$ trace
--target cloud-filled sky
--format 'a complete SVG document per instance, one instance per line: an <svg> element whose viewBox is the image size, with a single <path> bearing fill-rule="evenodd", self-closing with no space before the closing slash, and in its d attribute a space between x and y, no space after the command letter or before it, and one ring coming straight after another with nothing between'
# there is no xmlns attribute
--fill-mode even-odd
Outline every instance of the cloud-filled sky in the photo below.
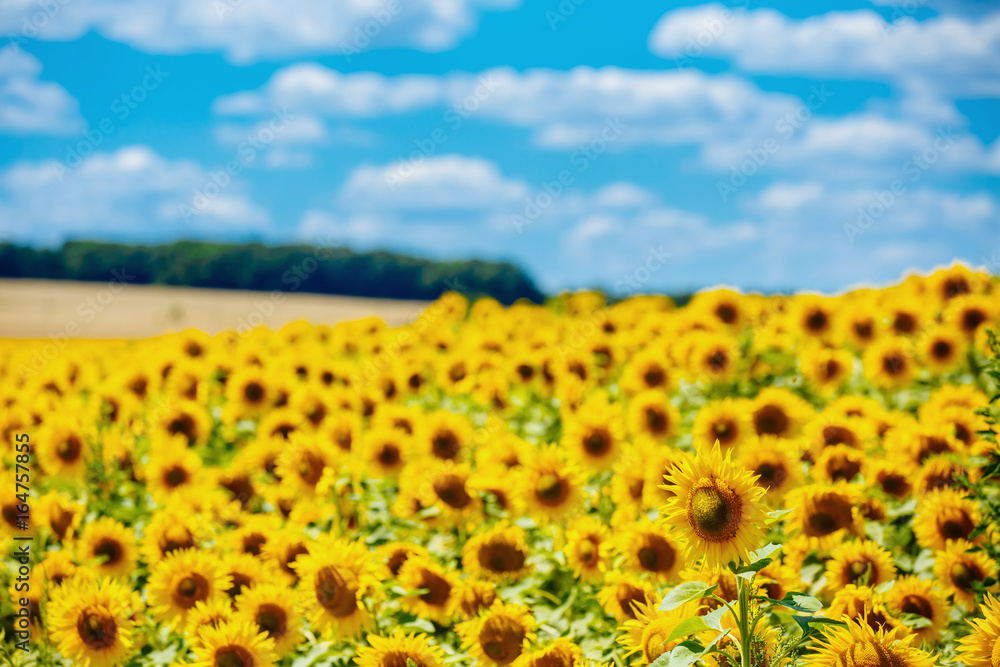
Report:
<svg viewBox="0 0 1000 667"><path fill-rule="evenodd" d="M184 238L344 244L359 249L386 248L430 257L508 259L525 267L546 290L613 285L638 275L645 291L672 291L726 283L748 289L837 289L851 284L889 282L909 269L926 270L957 258L982 266L1000 252L1000 8L992 2L930 0L826 3L609 4L590 0L170 0L131 2L119 0L10 0L0 10L0 239L49 247L76 238L155 242ZM652 253L670 258L650 275L642 268Z"/></svg>

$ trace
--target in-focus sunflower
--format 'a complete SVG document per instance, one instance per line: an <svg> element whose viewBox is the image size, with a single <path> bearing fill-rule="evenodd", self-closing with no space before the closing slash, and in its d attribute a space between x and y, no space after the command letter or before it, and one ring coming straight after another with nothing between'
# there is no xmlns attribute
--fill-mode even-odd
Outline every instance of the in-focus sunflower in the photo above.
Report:
<svg viewBox="0 0 1000 667"><path fill-rule="evenodd" d="M833 665L839 667L932 667L935 661L930 654L911 646L915 636L911 635L897 639L898 629L874 631L864 619L849 622L846 627L834 627L826 633L824 640L818 644L816 652L806 658L804 664L808 667L829 667Z"/></svg>
<svg viewBox="0 0 1000 667"><path fill-rule="evenodd" d="M717 441L724 450L737 449L754 435L754 427L751 418L748 402L736 399L726 398L709 403L697 412L691 430L695 447L709 447Z"/></svg>
<svg viewBox="0 0 1000 667"><path fill-rule="evenodd" d="M358 667L409 667L410 663L417 667L442 667L444 656L438 647L431 645L426 635L420 634L407 635L397 627L389 637L368 635L367 639L369 646L358 647L355 661Z"/></svg>
<svg viewBox="0 0 1000 667"><path fill-rule="evenodd" d="M617 553L623 557L622 568L627 571L649 575L664 583L676 583L678 574L684 566L684 546L679 543L666 531L659 528L660 524L653 524L647 521L642 521L631 525L614 538Z"/></svg>
<svg viewBox="0 0 1000 667"><path fill-rule="evenodd" d="M475 619L459 624L456 629L470 655L480 663L489 667L503 667L510 664L519 667L525 662L524 654L536 637L534 630L536 623L528 608L524 606L507 604L497 601Z"/></svg>
<svg viewBox="0 0 1000 667"><path fill-rule="evenodd" d="M597 517L587 516L576 519L566 532L566 543L563 549L568 567L572 569L576 578L589 582L599 582L604 579L604 575L610 564L611 543L609 529Z"/></svg>
<svg viewBox="0 0 1000 667"><path fill-rule="evenodd" d="M937 641L948 622L949 605L933 580L923 579L911 575L898 578L885 595L886 605L897 614L913 614L927 619L931 624L911 629L923 642L932 643Z"/></svg>
<svg viewBox="0 0 1000 667"><path fill-rule="evenodd" d="M480 576L499 582L510 578L520 578L527 570L526 564L528 553L523 528L501 523L484 532L473 536L463 546L462 566L464 571L472 576Z"/></svg>
<svg viewBox="0 0 1000 667"><path fill-rule="evenodd" d="M293 650L302 638L301 619L295 600L289 596L287 588L280 584L259 584L246 589L235 601L235 618L252 622L274 642L275 655L280 658Z"/></svg>
<svg viewBox="0 0 1000 667"><path fill-rule="evenodd" d="M135 570L138 557L134 534L129 528L109 517L101 517L84 527L76 547L78 559L84 564L97 560L96 570L103 576L116 577L128 576Z"/></svg>
<svg viewBox="0 0 1000 667"><path fill-rule="evenodd" d="M836 590L850 584L876 587L895 578L896 568L890 553L874 541L868 539L842 543L833 553L826 567L827 586L831 590Z"/></svg>
<svg viewBox="0 0 1000 667"><path fill-rule="evenodd" d="M321 633L329 633L338 638L355 637L370 624L371 618L364 604L363 597L369 593L375 582L371 572L371 555L365 545L346 541L321 538L313 545L309 554L296 560L294 566L299 576L298 590L301 594L306 615L312 628Z"/></svg>
<svg viewBox="0 0 1000 667"><path fill-rule="evenodd" d="M764 536L765 516L761 500L765 490L756 485L756 479L750 471L732 462L731 451L723 457L718 442L712 448L702 447L695 457L684 460L666 476L667 486L676 495L661 508L662 519L687 543L688 556L694 561L704 557L707 566L725 565L731 561L740 561L761 545Z"/></svg>
<svg viewBox="0 0 1000 667"><path fill-rule="evenodd" d="M168 624L175 629L184 626L189 611L198 603L225 596L231 584L229 577L222 571L217 556L210 552L191 549L172 552L152 568L147 586L150 610L157 620Z"/></svg>
<svg viewBox="0 0 1000 667"><path fill-rule="evenodd" d="M48 628L52 642L57 645L62 656L76 664L92 667L111 667L122 662L132 650L133 642L130 636L133 628L132 615L137 611L134 607L134 599L128 586L119 580L107 579L97 581L85 578L78 578L68 582L54 591L47 615Z"/></svg>
<svg viewBox="0 0 1000 667"><path fill-rule="evenodd" d="M273 641L253 623L246 620L232 620L215 626L209 625L204 626L197 632L197 639L191 648L198 659L190 667L271 667L276 662L273 650Z"/></svg>
<svg viewBox="0 0 1000 667"><path fill-rule="evenodd" d="M936 554L934 569L935 578L940 584L945 592L951 594L956 603L960 603L970 610L976 608L975 596L977 584L981 584L990 578L996 579L997 573L997 565L984 550L975 550L976 546L962 538L948 543L944 550Z"/></svg>
<svg viewBox="0 0 1000 667"><path fill-rule="evenodd" d="M983 619L967 619L974 628L973 632L959 640L958 654L961 661L969 667L995 667L1000 661L1000 612L1000 600L991 595L987 595L981 609L984 615Z"/></svg>

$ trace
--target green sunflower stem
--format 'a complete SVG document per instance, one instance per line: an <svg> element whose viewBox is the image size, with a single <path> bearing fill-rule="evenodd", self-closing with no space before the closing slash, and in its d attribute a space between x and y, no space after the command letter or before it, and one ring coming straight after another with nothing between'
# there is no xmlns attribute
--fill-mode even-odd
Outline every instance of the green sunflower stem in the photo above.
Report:
<svg viewBox="0 0 1000 667"><path fill-rule="evenodd" d="M739 614L737 620L740 636L740 641L741 667L751 667L751 651L752 639L750 635L751 631L749 620L750 614L750 584L741 577L737 576Z"/></svg>

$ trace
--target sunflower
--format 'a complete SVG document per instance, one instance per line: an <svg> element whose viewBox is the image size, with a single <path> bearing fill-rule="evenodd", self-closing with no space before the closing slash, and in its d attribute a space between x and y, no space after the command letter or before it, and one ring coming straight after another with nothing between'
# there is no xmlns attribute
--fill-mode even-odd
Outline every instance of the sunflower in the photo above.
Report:
<svg viewBox="0 0 1000 667"><path fill-rule="evenodd" d="M277 566L278 570L285 575L290 583L294 583L299 579L295 569L297 559L309 553L311 538L302 532L301 528L291 525L287 525L277 532L263 545L262 552L263 558ZM296 509L306 504L296 505Z"/></svg>
<svg viewBox="0 0 1000 667"><path fill-rule="evenodd" d="M940 637L943 629L947 624L950 607L933 580L923 579L910 575L898 578L885 595L886 606L898 614L914 614L929 620L931 624L911 630L925 643L935 643Z"/></svg>
<svg viewBox="0 0 1000 667"><path fill-rule="evenodd" d="M737 399L726 398L709 403L697 412L691 430L695 447L710 447L716 440L724 450L737 449L754 434L754 428L747 402Z"/></svg>
<svg viewBox="0 0 1000 667"><path fill-rule="evenodd" d="M814 548L830 548L839 543L846 534L861 534L862 520L857 507L860 496L860 489L845 482L839 482L834 484L816 484L800 487L791 491L786 498L786 506L794 508L788 517L788 523L808 539L809 545Z"/></svg>
<svg viewBox="0 0 1000 667"><path fill-rule="evenodd" d="M256 624L246 620L231 620L220 623L216 626L206 625L199 629L192 649L198 659L190 667L270 667L275 664L275 656L273 652L273 642Z"/></svg>
<svg viewBox="0 0 1000 667"><path fill-rule="evenodd" d="M898 500L904 500L913 492L912 471L911 466L905 465L898 461L881 458L873 458L869 457L865 465L864 476L867 483L877 487L889 497Z"/></svg>
<svg viewBox="0 0 1000 667"><path fill-rule="evenodd" d="M845 542L833 551L831 558L827 563L826 570L827 585L829 589L836 590L849 584L876 587L895 578L896 570L891 554L872 540L858 540L860 541Z"/></svg>
<svg viewBox="0 0 1000 667"><path fill-rule="evenodd" d="M981 275L975 273L963 264L956 263L949 267L937 270L926 278L927 285L931 294L938 299L940 303L946 303L952 299L976 292L983 281Z"/></svg>
<svg viewBox="0 0 1000 667"><path fill-rule="evenodd" d="M351 452L359 440L361 431L361 418L355 413L342 410L334 412L326 418L319 432L319 439L332 445L343 452L347 453Z"/></svg>
<svg viewBox="0 0 1000 667"><path fill-rule="evenodd" d="M144 535L142 542L141 553L148 565L154 565L172 552L185 549L197 548L203 536L204 523L199 516L191 513L179 505L171 505L154 514L148 525L144 529Z"/></svg>
<svg viewBox="0 0 1000 667"><path fill-rule="evenodd" d="M147 586L150 610L157 620L168 624L173 628L184 627L188 612L198 603L222 597L231 584L230 578L222 571L217 557L210 552L190 549L170 553L151 569Z"/></svg>
<svg viewBox="0 0 1000 667"><path fill-rule="evenodd" d="M82 481L85 474L88 445L81 426L72 422L65 418L56 418L42 430L34 447L35 454L39 464L46 475L71 480Z"/></svg>
<svg viewBox="0 0 1000 667"><path fill-rule="evenodd" d="M791 489L800 485L804 475L801 462L788 455L788 441L779 439L773 436L761 436L755 438L753 445L743 448L739 453L738 459L740 464L756 476L756 485L766 490L764 498L771 504L777 503Z"/></svg>
<svg viewBox="0 0 1000 667"><path fill-rule="evenodd" d="M429 558L429 553L425 547L417 544L406 542L390 542L379 547L376 553L376 559L381 563L383 563L389 579L398 577L399 571L402 566L409 558L413 556Z"/></svg>
<svg viewBox="0 0 1000 667"><path fill-rule="evenodd" d="M962 492L949 488L943 488L931 492L922 498L917 508L917 512L913 520L912 527L918 542L922 547L934 550L944 549L951 541L968 539L976 526L980 524L981 516L976 500L965 497ZM976 538L977 543L982 538Z"/></svg>
<svg viewBox="0 0 1000 667"><path fill-rule="evenodd" d="M602 581L610 563L611 542L609 529L597 518L592 515L575 519L566 532L566 543L563 549L567 565L578 579L589 582L598 582Z"/></svg>
<svg viewBox="0 0 1000 667"><path fill-rule="evenodd" d="M210 626L216 628L232 619L233 613L233 608L229 598L217 597L204 602L198 602L187 616L186 634L195 637L203 626Z"/></svg>
<svg viewBox="0 0 1000 667"><path fill-rule="evenodd" d="M383 427L370 430L363 437L361 443L361 455L369 474L376 478L396 478L405 465L408 437L400 431Z"/></svg>
<svg viewBox="0 0 1000 667"><path fill-rule="evenodd" d="M609 403L603 395L587 400L576 414L563 422L562 449L575 461L588 470L598 472L608 469L619 456L625 436L624 426L619 405ZM657 405L650 408L655 411Z"/></svg>
<svg viewBox="0 0 1000 667"><path fill-rule="evenodd" d="M992 326L995 330L998 311L994 298L984 295L970 295L955 299L949 303L944 312L944 320L956 330L961 332L968 340L974 339L978 329L985 326Z"/></svg>
<svg viewBox="0 0 1000 667"><path fill-rule="evenodd" d="M876 595L872 587L861 585L849 584L840 588L836 591L830 604L825 613L827 617L836 620L845 620L861 618L871 610L876 604Z"/></svg>
<svg viewBox="0 0 1000 667"><path fill-rule="evenodd" d="M803 429L804 446L814 461L826 447L844 446L861 451L867 450L876 440L876 432L870 420L855 417L843 416L830 412L825 412L817 418L810 421Z"/></svg>
<svg viewBox="0 0 1000 667"><path fill-rule="evenodd" d="M770 435L782 438L791 438L796 436L803 425L812 414L812 409L807 402L783 388L767 387L761 391L753 402L751 410L751 417L754 428L758 435Z"/></svg>
<svg viewBox="0 0 1000 667"><path fill-rule="evenodd" d="M249 553L226 553L221 557L220 570L229 576L231 583L226 592L230 600L234 600L246 588L270 581L274 581L278 575L272 562L266 561Z"/></svg>
<svg viewBox="0 0 1000 667"><path fill-rule="evenodd" d="M968 609L975 609L975 596L977 584L983 584L986 580L997 576L997 564L983 551L978 549L971 543L963 539L959 539L950 542L936 557L934 567L935 579L941 584L944 591L952 595L955 601L962 604Z"/></svg>
<svg viewBox="0 0 1000 667"><path fill-rule="evenodd" d="M984 604L980 607L985 617L981 619L967 619L973 628L973 632L959 640L958 656L962 662L970 667L995 667L1000 656L1000 623L1000 600L991 595L986 595Z"/></svg>
<svg viewBox="0 0 1000 667"><path fill-rule="evenodd" d="M465 572L472 576L483 576L496 581L520 578L527 570L527 562L528 553L523 529L518 526L499 523L485 532L472 536L463 547L462 565Z"/></svg>
<svg viewBox="0 0 1000 667"><path fill-rule="evenodd" d="M467 450L472 446L473 430L472 426L465 417L443 410L438 410L427 415L423 430L414 436L414 445L418 456L430 456L438 459L449 460L458 460L466 458Z"/></svg>
<svg viewBox="0 0 1000 667"><path fill-rule="evenodd" d="M133 648L131 636L134 625L131 618L136 611L135 600L126 584L120 581L107 579L99 581L84 578L71 580L54 591L47 615L48 629L52 642L57 645L62 656L89 667L111 667L125 660Z"/></svg>
<svg viewBox="0 0 1000 667"><path fill-rule="evenodd" d="M773 561L758 572L754 580L755 584L760 587L765 595L773 600L782 600L787 593L803 589L799 571L787 564L776 561Z"/></svg>
<svg viewBox="0 0 1000 667"><path fill-rule="evenodd" d="M836 324L836 315L837 311L835 299L822 297L810 294L801 294L793 298L788 312L789 322L792 330L799 332L804 336L818 340L823 340L832 334Z"/></svg>
<svg viewBox="0 0 1000 667"><path fill-rule="evenodd" d="M404 608L419 617L433 620L443 625L447 624L455 612L457 601L455 593L457 580L455 576L427 558L417 556L408 558L399 571L398 579L402 588L412 591L423 588L426 592L416 595L410 595L400 598Z"/></svg>
<svg viewBox="0 0 1000 667"><path fill-rule="evenodd" d="M460 581L458 588L455 594L458 601L458 611L462 617L468 619L477 617L483 611L487 609L496 601L502 600L497 594L496 585L490 582L472 578L467 578Z"/></svg>
<svg viewBox="0 0 1000 667"><path fill-rule="evenodd" d="M289 600L287 588L279 584L259 584L248 588L236 598L234 618L252 622L273 641L276 657L281 657L292 651L302 638L301 618L295 600Z"/></svg>
<svg viewBox="0 0 1000 667"><path fill-rule="evenodd" d="M167 438L181 437L187 446L204 445L207 441L211 430L212 420L204 405L190 400L185 400L175 403L168 403L163 414L156 417L157 434Z"/></svg>
<svg viewBox="0 0 1000 667"><path fill-rule="evenodd" d="M355 662L358 667L408 667L411 663L415 667L443 667L444 656L440 648L431 645L426 635L420 634L407 635L397 627L389 637L368 635L367 639L369 646L358 647Z"/></svg>
<svg viewBox="0 0 1000 667"><path fill-rule="evenodd" d="M536 650L529 654L523 664L527 667L576 667L582 663L583 657L581 648L567 638L559 637L545 647Z"/></svg>
<svg viewBox="0 0 1000 667"><path fill-rule="evenodd" d="M57 543L69 543L76 535L79 530L86 507L81 503L72 500L56 491L51 491L39 497L36 505L32 509L31 519L46 527L51 533L53 540ZM3 515L8 516L8 506L12 512L17 509L13 506L19 504L15 497L11 496L9 501L4 502ZM14 488L13 479L9 488ZM11 528L17 528L15 523Z"/></svg>
<svg viewBox="0 0 1000 667"><path fill-rule="evenodd" d="M257 417L263 414L268 406L274 405L276 389L268 379L264 371L259 367L251 365L241 367L235 371L227 378L225 394L226 398L223 413L223 420L227 423L234 423L242 419Z"/></svg>
<svg viewBox="0 0 1000 667"><path fill-rule="evenodd" d="M319 633L332 633L336 638L355 637L371 623L371 617L364 605L363 598L370 593L376 582L372 574L371 554L363 544L321 537L312 547L309 554L296 559L294 567L299 577L298 589L301 594L306 615L312 628Z"/></svg>
<svg viewBox="0 0 1000 667"><path fill-rule="evenodd" d="M918 366L913 357L912 343L906 338L888 336L879 339L866 349L863 359L863 366L865 375L872 384L883 389L895 389L911 383L918 370Z"/></svg>
<svg viewBox="0 0 1000 667"><path fill-rule="evenodd" d="M567 461L561 449L555 446L550 445L536 449L533 455L518 472L517 483L520 498L533 517L544 523L564 520L578 510L582 504L584 480L574 464Z"/></svg>
<svg viewBox="0 0 1000 667"><path fill-rule="evenodd" d="M848 350L819 347L814 347L801 352L800 361L804 377L821 393L828 395L833 393L852 377L854 365L854 357Z"/></svg>
<svg viewBox="0 0 1000 667"><path fill-rule="evenodd" d="M866 460L866 456L864 452L846 445L836 445L822 449L811 470L812 475L816 480L821 482L852 481L860 474Z"/></svg>
<svg viewBox="0 0 1000 667"><path fill-rule="evenodd" d="M636 610L639 605L653 605L658 604L658 599L652 584L636 575L614 571L608 574L606 582L597 595L598 601L607 613L614 617L619 623L636 618Z"/></svg>
<svg viewBox="0 0 1000 667"><path fill-rule="evenodd" d="M946 373L957 369L961 364L968 344L953 328L943 325L938 325L923 333L918 340L918 352L926 367L936 374Z"/></svg>
<svg viewBox="0 0 1000 667"><path fill-rule="evenodd" d="M201 457L195 452L179 445L184 440L163 439L153 439L151 447L153 451L143 473L147 488L155 500L163 505L181 491L197 486L202 473L203 465Z"/></svg>
<svg viewBox="0 0 1000 667"><path fill-rule="evenodd" d="M312 497L316 495L316 489L325 469L335 467L342 452L323 439L317 439L313 434L292 433L287 444L283 449L277 461L276 472L284 484L297 495Z"/></svg>
<svg viewBox="0 0 1000 667"><path fill-rule="evenodd" d="M534 630L536 623L528 608L524 606L505 604L497 600L476 618L457 625L456 630L472 658L489 667L501 667L512 665L518 667L525 662L524 655L527 649L536 637Z"/></svg>
<svg viewBox="0 0 1000 667"><path fill-rule="evenodd" d="M914 635L897 639L898 629L874 631L865 620L849 621L846 627L835 627L827 632L823 641L818 644L816 652L808 656L803 664L807 667L828 667L833 664L839 667L932 667L934 663L933 657L927 653L911 646Z"/></svg>
<svg viewBox="0 0 1000 667"><path fill-rule="evenodd" d="M740 329L753 317L752 302L744 295L729 289L716 289L694 295L689 303L690 307L698 309L714 317L722 324L733 329Z"/></svg>
<svg viewBox="0 0 1000 667"><path fill-rule="evenodd" d="M670 365L666 354L656 349L648 348L633 355L624 368L619 382L624 393L629 396L651 389L656 389L667 391L673 387L675 382L674 370Z"/></svg>
<svg viewBox="0 0 1000 667"><path fill-rule="evenodd" d="M636 655L635 666L653 664L663 654L675 647L682 639L676 639L668 643L666 641L677 625L689 617L695 615L691 604L669 611L660 611L655 608L655 604L639 603L634 604L634 617L624 621L621 626L625 633L616 640L627 649L625 659Z"/></svg>
<svg viewBox="0 0 1000 667"><path fill-rule="evenodd" d="M659 524L652 524L647 521L630 526L614 539L616 551L623 559L622 567L625 571L648 575L663 583L676 583L680 571L684 565L684 546L671 538L669 533L659 528Z"/></svg>
<svg viewBox="0 0 1000 667"><path fill-rule="evenodd" d="M723 457L718 442L711 448L703 447L698 450L697 456L683 461L666 476L667 487L676 494L661 510L661 515L671 529L687 542L687 556L694 561L704 557L708 566L724 565L731 561L745 560L749 552L759 547L764 537L765 515L760 501L766 490L756 485L756 478L751 472L731 461L731 451Z"/></svg>
<svg viewBox="0 0 1000 667"><path fill-rule="evenodd" d="M94 569L103 576L114 577L127 577L136 569L138 557L134 533L123 524L109 517L101 517L85 526L76 545L78 559L83 563L98 562Z"/></svg>

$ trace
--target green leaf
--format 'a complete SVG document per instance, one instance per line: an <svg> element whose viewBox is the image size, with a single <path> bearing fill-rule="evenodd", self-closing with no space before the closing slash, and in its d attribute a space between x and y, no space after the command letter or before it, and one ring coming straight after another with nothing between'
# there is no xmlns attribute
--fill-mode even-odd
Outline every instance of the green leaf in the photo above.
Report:
<svg viewBox="0 0 1000 667"><path fill-rule="evenodd" d="M774 510L766 513L769 523L776 521L782 518L793 511L794 511L794 508L792 509Z"/></svg>
<svg viewBox="0 0 1000 667"><path fill-rule="evenodd" d="M662 643L669 643L679 638L684 637L711 629L702 617L696 616L687 619L677 624L668 636Z"/></svg>
<svg viewBox="0 0 1000 667"><path fill-rule="evenodd" d="M717 587L717 585L710 585L704 582L698 581L694 581L678 585L669 591L663 599L658 609L668 611L676 609L684 604L693 600L701 598L713 592Z"/></svg>
<svg viewBox="0 0 1000 667"><path fill-rule="evenodd" d="M764 547L749 553L749 563L752 564L764 559L768 559L775 553L781 549L781 545L776 543L770 543Z"/></svg>
<svg viewBox="0 0 1000 667"><path fill-rule="evenodd" d="M816 617L792 616L791 618L799 625L804 635L808 635L813 632L814 626L823 625L828 625L847 626L844 622L822 617Z"/></svg>
<svg viewBox="0 0 1000 667"><path fill-rule="evenodd" d="M648 667L689 667L702 657L714 650L715 644L730 633L729 629L718 634L715 639L706 646L692 640L681 643L652 662Z"/></svg>
<svg viewBox="0 0 1000 667"><path fill-rule="evenodd" d="M432 634L436 631L433 623L426 620L418 618L399 626L405 633L418 632Z"/></svg>
<svg viewBox="0 0 1000 667"><path fill-rule="evenodd" d="M895 580L890 580L880 584L873 589L874 592L881 595L886 593L895 585Z"/></svg>
<svg viewBox="0 0 1000 667"><path fill-rule="evenodd" d="M709 627L709 628L721 631L722 630L721 621L722 617L730 610L727 607L723 606L701 617Z"/></svg>
<svg viewBox="0 0 1000 667"><path fill-rule="evenodd" d="M932 620L918 614L908 613L901 613L898 617L904 624L913 629L918 629L932 626Z"/></svg>
<svg viewBox="0 0 1000 667"><path fill-rule="evenodd" d="M774 605L786 607L793 610L808 613L815 613L823 608L823 603L814 597L804 593L796 592L792 592L787 594L782 600L777 600L764 596L754 596L755 599L772 603Z"/></svg>

